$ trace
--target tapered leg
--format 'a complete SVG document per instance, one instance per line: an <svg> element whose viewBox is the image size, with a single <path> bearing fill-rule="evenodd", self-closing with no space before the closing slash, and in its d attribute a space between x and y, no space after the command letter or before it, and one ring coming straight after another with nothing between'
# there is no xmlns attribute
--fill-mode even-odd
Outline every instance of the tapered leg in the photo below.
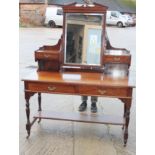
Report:
<svg viewBox="0 0 155 155"><path fill-rule="evenodd" d="M26 125L27 135L28 133L27 138L29 138L30 134L31 127L30 118L30 112L29 103L29 99L30 98L26 99L26 110L27 124Z"/></svg>
<svg viewBox="0 0 155 155"><path fill-rule="evenodd" d="M38 111L42 111L41 104L41 93L38 93ZM40 123L41 119L42 118L39 118L38 123Z"/></svg>

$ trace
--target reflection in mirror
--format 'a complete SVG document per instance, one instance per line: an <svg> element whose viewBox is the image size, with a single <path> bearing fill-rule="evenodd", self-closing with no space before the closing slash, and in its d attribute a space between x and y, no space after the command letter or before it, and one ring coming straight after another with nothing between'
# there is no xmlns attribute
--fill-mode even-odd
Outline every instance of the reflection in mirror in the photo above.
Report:
<svg viewBox="0 0 155 155"><path fill-rule="evenodd" d="M118 56L125 55L129 55L129 51L121 49L119 50L117 50L113 49L115 50L111 49L107 49L104 54L107 55L113 55Z"/></svg>
<svg viewBox="0 0 155 155"><path fill-rule="evenodd" d="M127 76L128 74L128 65L126 64L116 64L108 63L110 64L106 64L104 69L104 73L108 76L114 78L123 78Z"/></svg>
<svg viewBox="0 0 155 155"><path fill-rule="evenodd" d="M68 13L66 17L66 38L65 57L65 64L73 64L92 65L100 65L101 47L102 37L101 39L102 33L102 28L103 14L88 14L72 13Z"/></svg>

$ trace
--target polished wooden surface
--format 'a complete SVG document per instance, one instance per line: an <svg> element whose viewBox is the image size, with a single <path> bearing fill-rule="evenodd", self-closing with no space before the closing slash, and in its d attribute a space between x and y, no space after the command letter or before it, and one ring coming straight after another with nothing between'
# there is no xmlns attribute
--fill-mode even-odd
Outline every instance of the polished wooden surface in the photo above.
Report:
<svg viewBox="0 0 155 155"><path fill-rule="evenodd" d="M95 6L91 7L87 5L84 6L83 4L81 8L81 5L80 7L76 5L78 3L71 3L73 4L63 6L63 10L65 13L69 13L67 12L72 13L77 13L81 12L82 13L100 13L107 12L105 11L109 8L107 6L103 6L103 5L97 3L93 3L94 5Z"/></svg>
<svg viewBox="0 0 155 155"><path fill-rule="evenodd" d="M124 135L124 145L125 147L127 142L128 136L128 128L130 117L130 109L132 102L132 92L134 85L133 80L129 80L131 76L127 76L119 78L116 78L108 76L103 73L99 73L77 72L49 72L41 71L43 72L32 71L30 75L23 79L25 87L26 112L27 120L26 129L28 134L27 139L30 135L30 131L32 126L37 119L39 119L38 123L43 119L50 119L72 121L92 123L110 124L119 125L123 125ZM79 114L62 114L60 115L56 113L51 113L51 114L44 112L40 112L42 108L41 107L41 93L61 94L80 95L94 96L111 97L117 98L121 100L124 104L124 114L122 118L117 119L114 117L105 116L100 117L84 116L79 116ZM30 105L29 101L31 97L38 92L38 106L39 114L35 115L33 120L34 121L30 122Z"/></svg>
<svg viewBox="0 0 155 155"><path fill-rule="evenodd" d="M61 62L60 63L61 57L61 50L62 42L62 38L60 38L56 45L52 45L52 46L49 45L45 45L41 47L37 50L36 50L34 55L35 59L35 61L38 61L38 71L56 71L60 70L60 66Z"/></svg>
<svg viewBox="0 0 155 155"><path fill-rule="evenodd" d="M119 56L115 55L109 55L107 54L103 56L103 62L104 64L111 63L123 64L127 64L130 65L131 61L131 55L127 56L129 55L117 55Z"/></svg>
<svg viewBox="0 0 155 155"><path fill-rule="evenodd" d="M56 54L60 51L57 49L45 49L47 50L43 49L41 49L37 50L38 53L42 53L43 52L51 54L49 53L53 54L51 53Z"/></svg>
<svg viewBox="0 0 155 155"><path fill-rule="evenodd" d="M60 59L60 52L57 50L37 50L39 51L35 52L35 58L36 62L38 60L52 60L59 61Z"/></svg>
<svg viewBox="0 0 155 155"><path fill-rule="evenodd" d="M133 72L129 72L129 75L121 78L122 77L118 78L108 76L103 73L98 73L80 72L50 72L42 71L38 72L36 71L32 71L27 77L23 78L23 81L31 81L42 82L59 83L63 83L74 84L79 85L77 84L82 84L86 86L89 85L94 86L92 85L99 86L103 86L120 87L134 87L135 85L135 80L133 77L135 76L132 76Z"/></svg>

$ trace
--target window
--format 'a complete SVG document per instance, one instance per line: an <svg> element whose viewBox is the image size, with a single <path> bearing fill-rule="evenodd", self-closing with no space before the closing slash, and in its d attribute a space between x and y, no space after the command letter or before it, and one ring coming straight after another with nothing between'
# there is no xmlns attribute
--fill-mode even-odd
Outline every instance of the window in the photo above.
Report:
<svg viewBox="0 0 155 155"><path fill-rule="evenodd" d="M63 13L62 9L57 9L57 15L63 15Z"/></svg>
<svg viewBox="0 0 155 155"><path fill-rule="evenodd" d="M111 12L111 16L115 17L119 17L118 16L116 12Z"/></svg>

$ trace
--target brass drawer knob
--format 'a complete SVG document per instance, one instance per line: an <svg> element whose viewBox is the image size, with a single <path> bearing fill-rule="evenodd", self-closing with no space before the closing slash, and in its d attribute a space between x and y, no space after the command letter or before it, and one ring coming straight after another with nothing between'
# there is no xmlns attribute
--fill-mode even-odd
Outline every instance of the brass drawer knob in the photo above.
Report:
<svg viewBox="0 0 155 155"><path fill-rule="evenodd" d="M50 56L46 54L45 55L44 53L44 57L47 58Z"/></svg>
<svg viewBox="0 0 155 155"><path fill-rule="evenodd" d="M102 95L104 95L106 92L106 90L98 90L98 92Z"/></svg>
<svg viewBox="0 0 155 155"><path fill-rule="evenodd" d="M50 86L49 85L48 90L52 91L56 90L56 87L52 87Z"/></svg>
<svg viewBox="0 0 155 155"><path fill-rule="evenodd" d="M114 61L120 61L120 58L116 58L115 56Z"/></svg>

